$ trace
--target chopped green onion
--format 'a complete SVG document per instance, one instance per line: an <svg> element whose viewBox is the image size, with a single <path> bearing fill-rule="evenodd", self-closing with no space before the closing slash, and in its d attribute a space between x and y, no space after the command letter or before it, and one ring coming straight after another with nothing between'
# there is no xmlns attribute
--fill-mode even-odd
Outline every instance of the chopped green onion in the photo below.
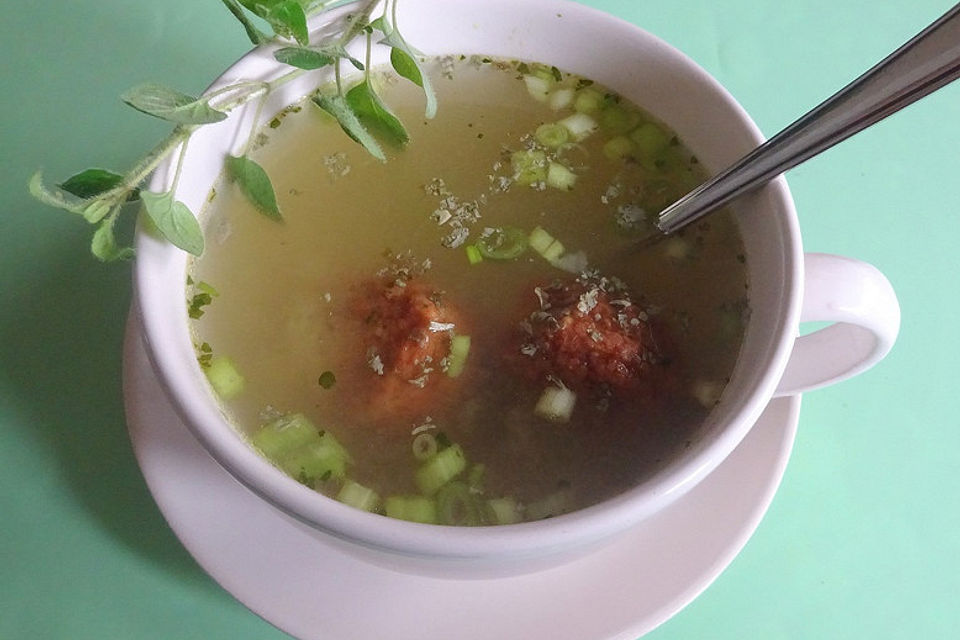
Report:
<svg viewBox="0 0 960 640"><path fill-rule="evenodd" d="M527 245L527 235L523 230L509 226L491 230L483 235L476 243L476 247L483 256L491 259L500 260L515 259L525 252Z"/></svg>
<svg viewBox="0 0 960 640"><path fill-rule="evenodd" d="M419 461L426 461L436 455L439 449L437 438L432 434L428 432L421 432L415 436L412 442L412 449L414 457Z"/></svg>
<svg viewBox="0 0 960 640"><path fill-rule="evenodd" d="M660 153L670 145L670 137L664 130L654 123L647 122L640 125L630 133L630 137L637 146L639 154L643 157L652 158Z"/></svg>
<svg viewBox="0 0 960 640"><path fill-rule="evenodd" d="M567 253L563 244L538 225L531 233L528 240L530 247L556 268L579 275L587 269L588 263L586 254L582 251Z"/></svg>
<svg viewBox="0 0 960 640"><path fill-rule="evenodd" d="M546 260L551 263L560 259L565 250L563 244L557 240L545 230L538 226L531 233L529 239L529 245Z"/></svg>
<svg viewBox="0 0 960 640"><path fill-rule="evenodd" d="M565 87L563 88L558 88L548 95L547 103L550 108L556 111L567 108L574 102L574 89Z"/></svg>
<svg viewBox="0 0 960 640"><path fill-rule="evenodd" d="M564 245L557 240L554 240L542 254L542 257L552 264L559 261L563 255L565 250Z"/></svg>
<svg viewBox="0 0 960 640"><path fill-rule="evenodd" d="M549 162L546 179L546 184L551 187L561 190L571 190L576 182L577 176L574 172L567 167L557 162Z"/></svg>
<svg viewBox="0 0 960 640"><path fill-rule="evenodd" d="M570 131L564 125L557 123L544 123L537 128L534 134L536 141L545 146L551 148L557 148L566 143L570 138Z"/></svg>
<svg viewBox="0 0 960 640"><path fill-rule="evenodd" d="M437 513L435 501L425 496L414 495L412 496L389 496L384 502L385 514L390 517L415 522L431 524L437 522Z"/></svg>
<svg viewBox="0 0 960 640"><path fill-rule="evenodd" d="M641 165L650 170L664 168L670 164L670 156L669 152L670 138L666 132L656 124L650 123L644 123L631 132L630 136L637 147L637 158Z"/></svg>
<svg viewBox="0 0 960 640"><path fill-rule="evenodd" d="M576 112L558 122L568 129L574 140L579 141L584 139L594 132L598 127L596 120L586 113Z"/></svg>
<svg viewBox="0 0 960 640"><path fill-rule="evenodd" d="M208 282L202 280L197 283L197 289L204 292L209 294L215 298L220 295L220 292L213 288L213 285Z"/></svg>
<svg viewBox="0 0 960 640"><path fill-rule="evenodd" d="M537 226L532 230L528 239L529 246L542 255L545 250L555 241L554 237L541 227Z"/></svg>
<svg viewBox="0 0 960 640"><path fill-rule="evenodd" d="M423 494L430 496L434 495L438 489L462 473L466 466L466 459L460 445L454 444L449 447L440 451L418 468L415 474L416 483Z"/></svg>
<svg viewBox="0 0 960 640"><path fill-rule="evenodd" d="M351 461L347 450L327 431L318 434L318 439L308 443L279 458L273 458L285 472L293 477L302 477L311 482L332 477L341 478L345 476L347 464Z"/></svg>
<svg viewBox="0 0 960 640"><path fill-rule="evenodd" d="M330 432L320 432L312 422L302 414L297 413L282 416L265 425L251 437L252 444L265 456L290 476L301 479L307 483L331 477L341 478L345 475L346 467L350 460L349 454Z"/></svg>
<svg viewBox="0 0 960 640"><path fill-rule="evenodd" d="M519 184L528 186L542 181L546 179L548 165L545 152L538 150L522 150L514 152L511 156L511 167L513 171L514 180Z"/></svg>
<svg viewBox="0 0 960 640"><path fill-rule="evenodd" d="M571 417L576 401L576 394L568 388L550 385L544 389L534 409L535 413L542 417L555 422L567 422Z"/></svg>
<svg viewBox="0 0 960 640"><path fill-rule="evenodd" d="M583 113L593 113L600 110L603 107L605 100L603 93L595 89L587 87L578 91L573 104L575 111Z"/></svg>
<svg viewBox="0 0 960 640"><path fill-rule="evenodd" d="M206 293L212 297L218 297L219 293L213 286L208 283L204 281L201 281L196 284L196 288L202 292Z"/></svg>
<svg viewBox="0 0 960 640"><path fill-rule="evenodd" d="M481 250L475 245L466 245L465 249L468 261L472 265L476 265L483 261L483 256Z"/></svg>
<svg viewBox="0 0 960 640"><path fill-rule="evenodd" d="M603 148L603 152L606 157L612 160L621 159L634 153L636 149L636 145L629 137L621 135L613 137L604 144Z"/></svg>
<svg viewBox="0 0 960 640"><path fill-rule="evenodd" d="M209 365L204 370L205 375L218 396L224 400L233 398L243 391L245 380L238 371L232 360L224 356L218 356L210 359Z"/></svg>
<svg viewBox="0 0 960 640"><path fill-rule="evenodd" d="M490 499L487 502L487 510L489 514L489 519L492 523L500 525L513 524L519 522L521 518L518 505L515 499L508 497Z"/></svg>
<svg viewBox="0 0 960 640"><path fill-rule="evenodd" d="M461 526L476 526L482 524L481 510L477 497L472 494L468 486L462 482L450 482L441 488L437 493L436 499L438 520L443 524Z"/></svg>
<svg viewBox="0 0 960 640"><path fill-rule="evenodd" d="M469 335L454 335L450 341L450 350L447 361L447 368L446 372L449 377L455 378L462 374L470 348L471 340Z"/></svg>
<svg viewBox="0 0 960 640"><path fill-rule="evenodd" d="M537 75L529 74L522 76L529 94L536 100L540 102L546 102L553 83L552 79L543 78Z"/></svg>
<svg viewBox="0 0 960 640"><path fill-rule="evenodd" d="M320 440L320 435L318 430L312 422L302 414L296 413L280 417L261 427L251 438L252 444L267 458L274 461L278 461L284 456L295 450Z"/></svg>
<svg viewBox="0 0 960 640"><path fill-rule="evenodd" d="M375 491L356 482L348 479L344 483L337 495L336 499L341 502L350 506L366 511L373 511L378 506L380 499L378 495Z"/></svg>
<svg viewBox="0 0 960 640"><path fill-rule="evenodd" d="M642 117L638 112L630 108L626 108L620 104L613 104L605 108L599 115L600 125L604 130L616 135L625 134L631 131L640 124Z"/></svg>

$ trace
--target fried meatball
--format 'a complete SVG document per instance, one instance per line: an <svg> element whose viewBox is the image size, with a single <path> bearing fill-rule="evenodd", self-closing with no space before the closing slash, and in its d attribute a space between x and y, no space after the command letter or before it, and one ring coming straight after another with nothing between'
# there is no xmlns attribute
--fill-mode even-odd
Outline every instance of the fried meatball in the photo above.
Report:
<svg viewBox="0 0 960 640"><path fill-rule="evenodd" d="M362 326L363 364L370 394L361 394L369 404L367 410L397 423L399 428L406 425L405 421L449 401L448 395L456 384L445 372L453 332L464 332L458 314L442 297L442 293L425 282L414 279L398 279L386 281L381 279L366 283L360 288L354 304L354 311Z"/></svg>
<svg viewBox="0 0 960 640"><path fill-rule="evenodd" d="M622 283L604 278L582 278L569 282L555 282L548 286L534 288L539 305L522 323L521 342L516 360L528 378L537 379L555 378L571 389L619 393L650 390L657 385L656 379L663 376L667 359L648 311L632 299Z"/></svg>

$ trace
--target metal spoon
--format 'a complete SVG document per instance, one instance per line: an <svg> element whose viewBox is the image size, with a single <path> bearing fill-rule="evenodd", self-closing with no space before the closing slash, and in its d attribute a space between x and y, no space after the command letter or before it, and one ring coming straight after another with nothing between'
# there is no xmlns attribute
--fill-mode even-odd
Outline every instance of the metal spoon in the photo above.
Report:
<svg viewBox="0 0 960 640"><path fill-rule="evenodd" d="M657 228L666 235L672 233L727 203L737 196L760 186L775 177L960 77L960 3L924 30L854 81L734 164L659 213Z"/></svg>

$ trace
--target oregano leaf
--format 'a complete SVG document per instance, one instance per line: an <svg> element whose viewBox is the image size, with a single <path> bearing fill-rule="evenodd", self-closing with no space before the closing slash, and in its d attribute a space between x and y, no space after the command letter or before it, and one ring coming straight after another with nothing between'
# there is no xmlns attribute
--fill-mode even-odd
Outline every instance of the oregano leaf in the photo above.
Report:
<svg viewBox="0 0 960 640"><path fill-rule="evenodd" d="M418 86L423 87L423 77L415 61L411 56L401 49L395 48L391 48L390 57L391 65L400 76L409 80Z"/></svg>
<svg viewBox="0 0 960 640"><path fill-rule="evenodd" d="M76 174L57 186L64 191L84 199L96 197L122 185L124 177L114 172L98 168L91 168ZM127 194L126 201L130 203L139 199L139 188L131 188Z"/></svg>
<svg viewBox="0 0 960 640"><path fill-rule="evenodd" d="M285 47L274 52L275 59L282 63L290 65L301 69L310 70L318 69L331 64L337 59L321 51L300 47Z"/></svg>
<svg viewBox="0 0 960 640"><path fill-rule="evenodd" d="M181 202L174 199L172 192L158 193L147 191L142 191L141 196L147 216L161 234L171 243L193 255L199 256L203 253L204 243L202 231L197 220L188 207Z"/></svg>
<svg viewBox="0 0 960 640"><path fill-rule="evenodd" d="M338 94L330 96L322 94L317 94L312 99L314 103L337 119L344 132L355 141L362 145L370 154L379 160L387 161L383 151L375 139L360 121L344 97Z"/></svg>
<svg viewBox="0 0 960 640"><path fill-rule="evenodd" d="M326 52L330 55L340 58L345 59L351 63L357 70L362 71L366 68L362 62L353 56L341 45L332 45L330 46L319 49Z"/></svg>
<svg viewBox="0 0 960 640"><path fill-rule="evenodd" d="M252 12L259 14L256 8L259 3L263 7L265 3L263 1L257 2L250 0L239 0L239 4Z"/></svg>
<svg viewBox="0 0 960 640"><path fill-rule="evenodd" d="M307 45L309 40L306 17L303 7L295 0L284 0L271 6L263 17L271 26L278 35L294 38L301 45Z"/></svg>
<svg viewBox="0 0 960 640"><path fill-rule="evenodd" d="M382 133L394 143L403 144L409 140L409 136L402 123L389 109L374 91L368 79L349 90L346 95L346 102L357 116L368 128L376 130Z"/></svg>
<svg viewBox="0 0 960 640"><path fill-rule="evenodd" d="M91 168L74 175L58 185L62 190L82 198L90 198L101 194L120 185L123 180L123 176L107 170L95 168Z"/></svg>
<svg viewBox="0 0 960 640"><path fill-rule="evenodd" d="M31 195L36 199L44 204L80 215L84 215L84 211L88 205L86 201L60 189L52 189L44 184L42 170L38 170L31 178L28 184L28 188Z"/></svg>
<svg viewBox="0 0 960 640"><path fill-rule="evenodd" d="M134 250L130 247L120 247L116 240L114 232L114 227L118 213L116 210L112 215L102 221L99 225L93 236L91 243L91 252L98 259L104 262L110 262L132 258L134 254Z"/></svg>
<svg viewBox="0 0 960 640"><path fill-rule="evenodd" d="M156 83L144 83L133 88L122 95L121 99L130 106L146 114L179 124L190 125L200 125L223 121L228 115L209 106L207 99L193 97Z"/></svg>
<svg viewBox="0 0 960 640"><path fill-rule="evenodd" d="M425 117L432 118L436 115L437 99L428 76L418 58L422 54L408 44L399 32L384 17L380 17L376 22L384 37L379 43L389 45L393 50L398 50L402 53L404 73L394 66L398 73L404 77L413 81L406 66L409 62L414 64L420 76L420 83L415 83L422 88L426 99ZM393 64L394 55L391 51L391 63Z"/></svg>
<svg viewBox="0 0 960 640"><path fill-rule="evenodd" d="M274 189L267 173L260 165L246 156L231 156L227 157L226 166L229 176L240 186L241 190L251 203L264 215L275 220L282 220Z"/></svg>
<svg viewBox="0 0 960 640"><path fill-rule="evenodd" d="M281 62L305 69L310 70L331 64L338 59L347 59L356 69L361 71L365 68L363 63L352 55L341 45L334 44L320 47L287 47L279 49L274 53L274 57Z"/></svg>
<svg viewBox="0 0 960 640"><path fill-rule="evenodd" d="M250 11L262 18L264 18L272 7L282 0L239 0L240 4Z"/></svg>

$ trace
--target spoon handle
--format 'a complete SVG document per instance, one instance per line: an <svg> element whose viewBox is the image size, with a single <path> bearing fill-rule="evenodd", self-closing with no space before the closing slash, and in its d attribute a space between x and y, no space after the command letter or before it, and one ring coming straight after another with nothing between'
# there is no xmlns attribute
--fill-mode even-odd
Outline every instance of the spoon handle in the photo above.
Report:
<svg viewBox="0 0 960 640"><path fill-rule="evenodd" d="M753 189L956 79L960 74L960 3L924 30L851 83L756 149L661 212L656 224L663 233L672 233L745 192Z"/></svg>

